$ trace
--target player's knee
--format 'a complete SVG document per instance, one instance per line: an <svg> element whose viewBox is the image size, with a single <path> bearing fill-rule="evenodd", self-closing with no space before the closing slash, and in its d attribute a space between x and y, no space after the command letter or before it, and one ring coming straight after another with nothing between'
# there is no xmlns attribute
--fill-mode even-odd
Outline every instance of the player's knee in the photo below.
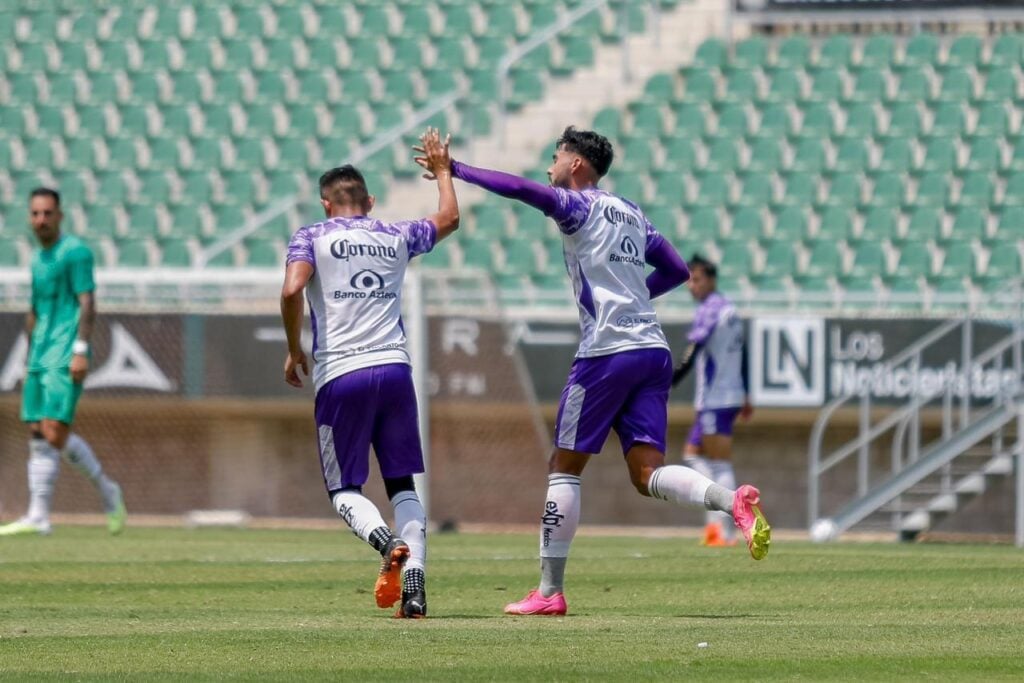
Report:
<svg viewBox="0 0 1024 683"><path fill-rule="evenodd" d="M47 442L51 446L59 450L63 449L66 444L68 436L67 430L63 429L58 425L48 424L42 425L42 436Z"/></svg>
<svg viewBox="0 0 1024 683"><path fill-rule="evenodd" d="M648 488L648 484L655 468L651 467L644 467L631 472L631 483L639 494L645 497L650 497L650 493Z"/></svg>
<svg viewBox="0 0 1024 683"><path fill-rule="evenodd" d="M385 478L384 481L387 497L390 499L399 493L406 491L410 491L415 492L414 479L412 475L394 478Z"/></svg>

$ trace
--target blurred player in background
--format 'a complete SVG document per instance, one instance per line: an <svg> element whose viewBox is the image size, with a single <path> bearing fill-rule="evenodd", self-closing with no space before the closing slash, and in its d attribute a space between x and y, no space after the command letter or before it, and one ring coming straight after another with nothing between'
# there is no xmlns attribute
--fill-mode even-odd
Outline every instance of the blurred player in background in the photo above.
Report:
<svg viewBox="0 0 1024 683"><path fill-rule="evenodd" d="M14 522L0 527L0 536L50 533L50 506L62 456L89 478L100 493L107 516L109 531L114 534L122 532L126 517L121 488L106 475L89 444L71 429L77 405L90 364L90 338L95 318L93 255L87 246L74 235L62 235L60 227L63 216L58 192L48 188L37 188L31 192L29 200L30 224L41 247L34 252L31 265L32 291L26 326L30 344L22 397L21 417L30 429L28 472L30 500L27 515Z"/></svg>
<svg viewBox="0 0 1024 683"><path fill-rule="evenodd" d="M438 211L425 219L387 224L367 216L375 205L361 173L350 165L332 169L320 178L320 196L328 220L298 229L289 244L281 307L288 343L284 380L301 388L298 368L308 375L308 361L300 345L304 291L308 297L313 333L315 412L324 482L335 509L356 535L381 553L383 559L374 594L379 607L390 607L402 598L396 617L417 618L426 616L425 570L426 550L426 516L414 486L413 475L424 471L414 388L401 317L401 288L409 259L428 251L459 227L459 211L452 180L447 140L443 144L435 128L421 136L423 157L416 159L436 178L440 197ZM368 477L370 445L375 452L395 517L395 531L388 528L376 506L361 491Z"/></svg>
<svg viewBox="0 0 1024 683"><path fill-rule="evenodd" d="M736 486L731 458L733 426L738 415L748 420L753 411L749 401L747 359L743 325L732 302L716 290L717 270L716 265L695 253L688 263L691 275L688 285L692 296L699 304L688 337L689 344L673 375L673 386L678 385L696 365L695 420L684 449L684 464L698 471L724 488L731 489ZM735 541L732 518L722 513L709 510L702 544L710 546L734 545Z"/></svg>
<svg viewBox="0 0 1024 683"><path fill-rule="evenodd" d="M564 259L576 299L581 328L581 342L561 399L540 534L541 579L539 588L504 609L509 614L564 614L567 608L563 592L564 572L571 543L577 530L580 511L580 477L592 454L599 453L612 427L618 435L632 483L641 495L732 513L747 538L751 554L759 560L767 553L770 529L757 506L760 497L756 488L725 489L689 467L664 465L668 398L672 376L672 355L650 300L685 282L688 268L673 247L660 235L634 203L596 188L614 160L610 142L600 134L568 127L557 142L549 175L551 187L512 175L451 162L454 176L500 195L528 203L555 220L562 234ZM654 266L654 272L646 276L645 263Z"/></svg>

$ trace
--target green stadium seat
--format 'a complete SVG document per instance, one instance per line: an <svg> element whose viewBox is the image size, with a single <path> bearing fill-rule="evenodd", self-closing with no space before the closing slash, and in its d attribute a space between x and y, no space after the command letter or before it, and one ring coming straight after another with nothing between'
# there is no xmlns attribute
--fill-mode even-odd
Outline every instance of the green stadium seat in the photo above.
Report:
<svg viewBox="0 0 1024 683"><path fill-rule="evenodd" d="M841 74L838 70L822 69L815 73L812 79L810 92L808 98L811 101L826 102L839 100L843 99L844 91L844 86Z"/></svg>
<svg viewBox="0 0 1024 683"><path fill-rule="evenodd" d="M938 61L939 41L935 35L928 33L919 33L910 39L906 44L904 56L899 67L925 67L935 65Z"/></svg>
<svg viewBox="0 0 1024 683"><path fill-rule="evenodd" d="M253 267L276 267L282 265L284 260L284 252L275 241L260 237L251 237L245 240L246 256L246 265Z"/></svg>
<svg viewBox="0 0 1024 683"><path fill-rule="evenodd" d="M726 62L728 58L728 49L724 41L714 38L705 41L699 45L694 56L693 66L702 69L714 69L721 68Z"/></svg>
<svg viewBox="0 0 1024 683"><path fill-rule="evenodd" d="M862 182L862 177L859 171L854 170L847 172L836 173L832 178L823 205L845 208L857 207L861 202L863 197Z"/></svg>
<svg viewBox="0 0 1024 683"><path fill-rule="evenodd" d="M137 204L129 207L128 212L128 232L129 236L136 238L156 235L159 230L159 222L156 211L154 206L149 204Z"/></svg>
<svg viewBox="0 0 1024 683"><path fill-rule="evenodd" d="M825 39L820 48L814 67L818 69L846 69L852 62L853 47L850 37L844 34L834 34Z"/></svg>
<svg viewBox="0 0 1024 683"><path fill-rule="evenodd" d="M784 103L796 102L802 98L803 92L803 87L799 76L795 71L785 70L779 70L772 75L766 95L764 99L769 102Z"/></svg>
<svg viewBox="0 0 1024 683"><path fill-rule="evenodd" d="M591 39L588 35L581 35L577 36L569 35L562 40L563 51L561 64L557 66L552 66L551 70L554 75L567 76L579 69L592 66L597 58Z"/></svg>
<svg viewBox="0 0 1024 683"><path fill-rule="evenodd" d="M973 206L988 207L994 202L995 188L991 177L985 173L968 173L964 178L958 203L962 206Z"/></svg>
<svg viewBox="0 0 1024 683"><path fill-rule="evenodd" d="M853 224L849 207L844 206L831 206L824 209L819 218L817 232L814 239L838 242L846 239L853 231Z"/></svg>
<svg viewBox="0 0 1024 683"><path fill-rule="evenodd" d="M780 203L781 206L805 206L817 204L819 190L819 176L814 173L793 172L786 177L784 193Z"/></svg>
<svg viewBox="0 0 1024 683"><path fill-rule="evenodd" d="M893 138L886 141L882 147L882 153L876 170L885 173L905 173L913 167L914 153L910 140Z"/></svg>
<svg viewBox="0 0 1024 683"><path fill-rule="evenodd" d="M65 132L66 123L65 120L64 107L60 105L53 105L37 104L35 107L36 118L39 132L48 138L63 137Z"/></svg>
<svg viewBox="0 0 1024 683"><path fill-rule="evenodd" d="M121 267L129 267L144 268L150 265L149 251L146 240L134 239L120 239L116 241L117 257L117 265Z"/></svg>
<svg viewBox="0 0 1024 683"><path fill-rule="evenodd" d="M654 204L648 207L645 211L648 219L660 233L670 238L680 234L682 224L675 209L671 206Z"/></svg>
<svg viewBox="0 0 1024 683"><path fill-rule="evenodd" d="M816 138L805 138L798 141L793 150L793 157L790 169L794 171L819 173L825 168L827 159L824 145L822 141Z"/></svg>
<svg viewBox="0 0 1024 683"><path fill-rule="evenodd" d="M482 268L489 271L495 269L495 257L491 238L481 238L473 239L463 236L460 245L462 249L463 262L466 266Z"/></svg>
<svg viewBox="0 0 1024 683"><path fill-rule="evenodd" d="M912 242L904 245L900 250L896 267L893 274L898 277L907 278L929 277L932 272L932 258L931 253L925 244Z"/></svg>
<svg viewBox="0 0 1024 683"><path fill-rule="evenodd" d="M978 100L986 102L1012 102L1018 99L1018 81L1015 72L1010 68L995 68L988 72L985 78L984 85Z"/></svg>
<svg viewBox="0 0 1024 683"><path fill-rule="evenodd" d="M994 247L1003 247L1009 244L1015 244L1024 239L1024 205L1006 207L1000 214L996 230L990 241L990 245Z"/></svg>
<svg viewBox="0 0 1024 683"><path fill-rule="evenodd" d="M986 66L992 69L1013 69L1018 68L1022 61L1022 39L1019 34L1011 33L1003 33L992 43L991 52Z"/></svg>
<svg viewBox="0 0 1024 683"><path fill-rule="evenodd" d="M63 172L55 175L55 185L61 196L62 205L75 205L84 203L87 198L86 186L82 174L75 172Z"/></svg>
<svg viewBox="0 0 1024 683"><path fill-rule="evenodd" d="M897 86L891 99L895 102L911 103L926 102L932 98L932 84L926 70L918 68L908 68L900 73Z"/></svg>
<svg viewBox="0 0 1024 683"><path fill-rule="evenodd" d="M1002 169L1000 142L998 138L980 137L975 139L971 142L969 156L964 168L966 172L996 173Z"/></svg>
<svg viewBox="0 0 1024 683"><path fill-rule="evenodd" d="M592 128L598 132L613 140L618 139L624 131L622 113L620 109L615 107L607 107L597 112L592 122Z"/></svg>
<svg viewBox="0 0 1024 683"><path fill-rule="evenodd" d="M979 107L977 121L972 135L982 137L994 136L1001 137L1006 135L1010 127L1009 115L1003 103L985 103Z"/></svg>
<svg viewBox="0 0 1024 683"><path fill-rule="evenodd" d="M733 136L737 138L745 138L750 128L749 121L747 117L746 108L742 105L726 105L722 109L718 117L717 135L722 136Z"/></svg>
<svg viewBox="0 0 1024 683"><path fill-rule="evenodd" d="M858 68L868 68L881 69L890 67L894 62L895 44L893 37L887 34L875 34L868 38L863 45Z"/></svg>
<svg viewBox="0 0 1024 683"><path fill-rule="evenodd" d="M732 215L729 237L732 240L743 239L751 242L759 240L763 236L764 230L764 223L761 209L753 207L742 207Z"/></svg>
<svg viewBox="0 0 1024 683"><path fill-rule="evenodd" d="M178 73L195 73L202 69L208 70L213 67L213 55L211 46L209 41L205 39L194 39L178 41L180 46L183 57L183 65Z"/></svg>
<svg viewBox="0 0 1024 683"><path fill-rule="evenodd" d="M8 268L21 266L18 245L19 240L13 237L0 235L0 267Z"/></svg>
<svg viewBox="0 0 1024 683"><path fill-rule="evenodd" d="M630 105L632 120L632 134L636 136L659 137L665 130L665 126L660 103L641 100Z"/></svg>
<svg viewBox="0 0 1024 683"><path fill-rule="evenodd" d="M659 169L654 172L655 194L657 201L668 204L681 205L686 197L686 189L685 178L679 170L673 169ZM687 140L680 140L679 145L688 144Z"/></svg>
<svg viewBox="0 0 1024 683"><path fill-rule="evenodd" d="M886 254L880 243L867 241L857 245L853 255L853 264L847 274L855 278L865 278L872 275L880 275L886 272Z"/></svg>
<svg viewBox="0 0 1024 683"><path fill-rule="evenodd" d="M969 278L973 276L975 271L975 260L974 255L970 247L965 245L951 245L946 249L941 268L936 277L944 280Z"/></svg>
<svg viewBox="0 0 1024 683"><path fill-rule="evenodd" d="M951 232L948 242L954 242L966 244L972 241L980 241L986 238L986 214L981 208L966 206L959 209L954 218Z"/></svg>
<svg viewBox="0 0 1024 683"><path fill-rule="evenodd" d="M849 106L846 110L846 121L841 133L841 137L848 138L869 139L875 137L878 127L873 104L859 103Z"/></svg>
<svg viewBox="0 0 1024 683"><path fill-rule="evenodd" d="M665 162L660 166L662 170L680 177L679 173L683 171L692 171L697 168L697 159L695 150L690 140L686 137L675 137L663 143L665 154Z"/></svg>
<svg viewBox="0 0 1024 683"><path fill-rule="evenodd" d="M725 206L729 201L731 192L728 178L724 174L708 173L700 179L696 198L693 203L698 206Z"/></svg>
<svg viewBox="0 0 1024 683"><path fill-rule="evenodd" d="M777 104L767 106L761 113L759 125L753 137L762 138L767 138L776 143L790 136L794 130L788 105Z"/></svg>
<svg viewBox="0 0 1024 683"><path fill-rule="evenodd" d="M905 193L903 183L904 175L900 172L887 172L877 174L874 179L872 190L868 205L874 207L898 207L902 205Z"/></svg>
<svg viewBox="0 0 1024 683"><path fill-rule="evenodd" d="M843 139L837 146L833 171L840 173L858 173L867 169L870 163L870 154L865 142L862 138L856 136Z"/></svg>
<svg viewBox="0 0 1024 683"><path fill-rule="evenodd" d="M688 102L701 103L710 101L716 98L717 84L714 75L706 71L690 71L685 78L682 96L682 102Z"/></svg>
<svg viewBox="0 0 1024 683"><path fill-rule="evenodd" d="M814 243L811 248L807 267L803 275L810 277L822 278L833 277L842 271L842 259L837 242L822 240Z"/></svg>
<svg viewBox="0 0 1024 683"><path fill-rule="evenodd" d="M80 135L71 139L66 143L67 157L66 169L88 170L92 170L97 167L96 150L95 142L90 136L84 135ZM0 148L5 147L1 143Z"/></svg>
<svg viewBox="0 0 1024 683"><path fill-rule="evenodd" d="M937 105L934 110L934 116L932 126L928 133L931 137L959 137L963 132L965 125L965 114L960 102L945 102Z"/></svg>
<svg viewBox="0 0 1024 683"><path fill-rule="evenodd" d="M676 136L683 135L694 137L703 137L707 130L707 123L709 116L705 113L703 105L694 103L682 102L672 106L675 117L675 125L674 132Z"/></svg>
<svg viewBox="0 0 1024 683"><path fill-rule="evenodd" d="M866 102L871 103L881 101L887 97L887 87L885 75L881 70L863 69L857 73L849 100L855 102Z"/></svg>
<svg viewBox="0 0 1024 683"><path fill-rule="evenodd" d="M765 278L780 278L794 274L797 269L797 256L793 243L777 241L770 244L766 250L765 255L764 266L759 273L758 286L759 292L764 290Z"/></svg>
<svg viewBox="0 0 1024 683"><path fill-rule="evenodd" d="M746 170L750 173L772 173L780 169L783 163L783 152L778 137L764 137L755 141L750 147L750 157Z"/></svg>
<svg viewBox="0 0 1024 683"><path fill-rule="evenodd" d="M878 245L880 242L890 240L896 236L897 230L897 215L894 209L886 207L876 207L869 210L864 218L860 234L856 237L858 242L866 242Z"/></svg>
<svg viewBox="0 0 1024 683"><path fill-rule="evenodd" d="M781 72L804 70L810 62L811 49L809 40L804 36L797 35L787 38L779 42L773 67Z"/></svg>
<svg viewBox="0 0 1024 683"><path fill-rule="evenodd" d="M739 206L763 207L771 205L774 199L774 191L772 179L763 173L753 173L748 175L743 179L741 189L736 201Z"/></svg>
<svg viewBox="0 0 1024 683"><path fill-rule="evenodd" d="M910 215L907 225L907 243L922 243L936 240L942 232L942 214L941 209L931 206L918 206Z"/></svg>
<svg viewBox="0 0 1024 683"><path fill-rule="evenodd" d="M15 72L7 74L7 78L10 102L27 105L37 102L40 98L39 88L36 75L32 73Z"/></svg>
<svg viewBox="0 0 1024 683"><path fill-rule="evenodd" d="M110 235L114 235L117 229L118 222L116 216L113 206L106 204L92 204L85 207L85 228L88 234L95 236Z"/></svg>
<svg viewBox="0 0 1024 683"><path fill-rule="evenodd" d="M537 262L537 258L533 248L533 241L509 240L503 242L504 266L500 272L528 275L541 272Z"/></svg>
<svg viewBox="0 0 1024 683"><path fill-rule="evenodd" d="M705 170L718 173L734 171L739 165L739 151L733 138L729 137L712 139L707 146L707 160L705 166Z"/></svg>
<svg viewBox="0 0 1024 683"><path fill-rule="evenodd" d="M918 181L914 203L918 206L945 206L949 198L949 179L947 174L943 172L933 172L923 175Z"/></svg>
<svg viewBox="0 0 1024 683"><path fill-rule="evenodd" d="M1017 248L1007 248L995 249L991 250L984 276L985 279L992 280L998 279L1005 284L1009 281L1021 277L1022 271L1021 255Z"/></svg>
<svg viewBox="0 0 1024 683"><path fill-rule="evenodd" d="M729 73L726 79L726 87L721 101L739 103L752 101L757 98L759 88L756 76L752 71L741 70L737 70Z"/></svg>
<svg viewBox="0 0 1024 683"><path fill-rule="evenodd" d="M110 165L122 168L133 168L137 166L138 162L138 148L136 145L136 138L132 137L120 136L110 141L107 145Z"/></svg>
<svg viewBox="0 0 1024 683"><path fill-rule="evenodd" d="M924 173L950 173L956 169L958 155L955 141L950 138L933 138L927 141L925 148L925 155L919 170Z"/></svg>
<svg viewBox="0 0 1024 683"><path fill-rule="evenodd" d="M943 68L973 68L980 64L983 44L980 37L972 35L964 35L956 38L950 46L946 60Z"/></svg>
<svg viewBox="0 0 1024 683"><path fill-rule="evenodd" d="M974 98L974 79L966 69L951 69L945 73L936 99L945 102L968 102Z"/></svg>
<svg viewBox="0 0 1024 683"><path fill-rule="evenodd" d="M753 258L746 240L724 242L722 246L719 267L719 272L727 276L731 275L737 277L750 273L753 269Z"/></svg>
<svg viewBox="0 0 1024 683"><path fill-rule="evenodd" d="M718 239L722 233L718 208L711 205L697 208L686 215L687 219L687 225L685 236L689 241L702 242Z"/></svg>
<svg viewBox="0 0 1024 683"><path fill-rule="evenodd" d="M904 139L917 137L922 129L920 114L916 103L898 103L890 111L890 121L884 137L896 139Z"/></svg>
<svg viewBox="0 0 1024 683"><path fill-rule="evenodd" d="M772 240L779 241L791 244L801 241L808 233L807 216L802 206L788 206L781 209L774 217L774 223L772 231Z"/></svg>

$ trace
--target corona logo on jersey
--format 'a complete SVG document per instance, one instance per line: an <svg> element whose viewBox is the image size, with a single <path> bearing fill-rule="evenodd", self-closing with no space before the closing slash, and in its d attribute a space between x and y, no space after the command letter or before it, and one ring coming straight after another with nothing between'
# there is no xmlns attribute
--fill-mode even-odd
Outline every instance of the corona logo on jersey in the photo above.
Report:
<svg viewBox="0 0 1024 683"><path fill-rule="evenodd" d="M330 246L330 253L337 259L344 261L348 261L350 257L360 257L381 258L391 260L397 259L398 255L397 249L392 246L354 243L344 239L332 242Z"/></svg>
<svg viewBox="0 0 1024 683"><path fill-rule="evenodd" d="M620 243L619 247L621 254L612 253L609 257L609 261L613 263L627 263L642 267L644 266L644 261L639 258L640 251L633 239L629 236L625 236Z"/></svg>
<svg viewBox="0 0 1024 683"><path fill-rule="evenodd" d="M612 204L605 207L603 214L606 221L614 225L621 223L625 223L639 229L640 225L639 220L633 214L622 211Z"/></svg>

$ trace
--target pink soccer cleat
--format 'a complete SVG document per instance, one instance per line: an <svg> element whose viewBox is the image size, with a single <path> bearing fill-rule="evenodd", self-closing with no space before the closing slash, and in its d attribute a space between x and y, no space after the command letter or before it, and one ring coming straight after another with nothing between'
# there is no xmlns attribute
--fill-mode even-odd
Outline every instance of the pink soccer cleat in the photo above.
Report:
<svg viewBox="0 0 1024 683"><path fill-rule="evenodd" d="M567 606L563 593L557 593L549 597L543 597L539 590L531 590L522 601L507 604L504 610L505 614L518 615L554 615L558 616L565 615L567 610Z"/></svg>
<svg viewBox="0 0 1024 683"><path fill-rule="evenodd" d="M733 507L733 515L736 525L742 532L747 543L751 556L756 560L762 560L769 551L771 531L770 527L759 507L760 502L758 489L750 485L742 485L735 491Z"/></svg>

